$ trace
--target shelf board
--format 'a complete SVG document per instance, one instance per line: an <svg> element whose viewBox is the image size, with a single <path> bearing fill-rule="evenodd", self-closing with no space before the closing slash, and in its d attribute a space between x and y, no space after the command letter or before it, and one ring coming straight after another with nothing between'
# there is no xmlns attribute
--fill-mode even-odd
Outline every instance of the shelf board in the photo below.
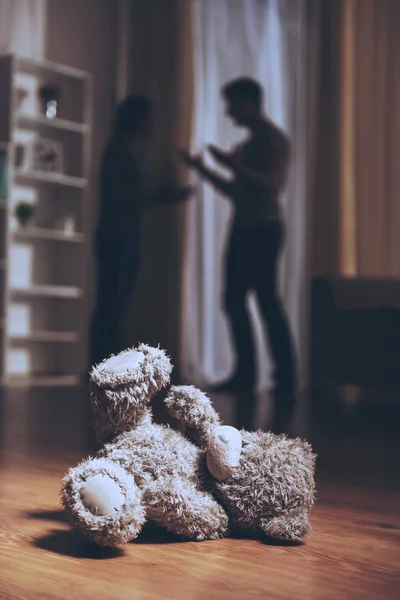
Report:
<svg viewBox="0 0 400 600"><path fill-rule="evenodd" d="M54 130L54 129L73 133L86 134L90 129L87 125L59 118L49 119L42 115L28 115L20 114L17 121L19 127L26 128L37 128L50 130Z"/></svg>
<svg viewBox="0 0 400 600"><path fill-rule="evenodd" d="M33 285L30 287L25 288L11 287L10 292L16 295L35 296L39 296L70 299L80 298L82 295L82 289L78 287L53 285Z"/></svg>
<svg viewBox="0 0 400 600"><path fill-rule="evenodd" d="M62 230L44 228L32 227L28 227L22 228L18 228L12 231L14 237L23 238L31 238L66 242L81 243L84 241L84 234L76 232L71 233L67 233Z"/></svg>
<svg viewBox="0 0 400 600"><path fill-rule="evenodd" d="M81 188L85 188L87 184L87 179L58 173L51 173L36 171L24 171L17 168L14 172L16 178L27 181L36 181L70 187Z"/></svg>
<svg viewBox="0 0 400 600"><path fill-rule="evenodd" d="M51 61L45 60L38 61L23 57L16 57L18 70L23 72L27 72L39 76L45 73L59 75L75 79L86 80L91 77L86 72L67 66L58 64Z"/></svg>
<svg viewBox="0 0 400 600"><path fill-rule="evenodd" d="M17 335L9 333L8 337L10 341L16 343L20 342L35 343L49 342L50 343L74 343L80 341L80 337L79 333L71 331L39 331L35 332L31 332L27 334L23 335Z"/></svg>
<svg viewBox="0 0 400 600"><path fill-rule="evenodd" d="M2 380L2 385L12 387L75 387L81 385L81 378L76 375L28 375L30 376L22 375L6 375Z"/></svg>

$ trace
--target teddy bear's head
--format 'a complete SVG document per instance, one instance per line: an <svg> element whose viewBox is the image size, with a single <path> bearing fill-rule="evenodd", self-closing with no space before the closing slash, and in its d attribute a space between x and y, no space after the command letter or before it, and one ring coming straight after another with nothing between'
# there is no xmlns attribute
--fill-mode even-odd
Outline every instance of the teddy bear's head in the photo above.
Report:
<svg viewBox="0 0 400 600"><path fill-rule="evenodd" d="M253 433L220 427L213 432L207 448L207 462L209 470L215 479L215 488L218 499L227 511L231 523L236 530L263 532L268 536L286 540L299 540L307 534L310 528L309 511L313 504L315 491L314 479L315 457L308 443L298 439L294 440L268 433L258 432ZM228 431L221 433L222 428Z"/></svg>
<svg viewBox="0 0 400 600"><path fill-rule="evenodd" d="M108 441L117 435L147 421L151 421L151 412L148 405L155 394L169 384L172 367L171 363L165 352L160 349L141 344L136 348L129 349L115 356L110 357L94 367L90 374L90 379L94 425L99 441L103 442Z"/></svg>

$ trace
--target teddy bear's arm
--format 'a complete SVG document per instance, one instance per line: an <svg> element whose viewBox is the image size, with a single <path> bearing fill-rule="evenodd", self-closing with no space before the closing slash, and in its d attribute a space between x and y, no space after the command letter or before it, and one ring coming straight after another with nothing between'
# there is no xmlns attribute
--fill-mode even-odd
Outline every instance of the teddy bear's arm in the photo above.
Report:
<svg viewBox="0 0 400 600"><path fill-rule="evenodd" d="M208 397L203 392L192 386L172 386L169 394L165 400L165 403L172 417L178 420L187 427L186 435L190 438L197 444L203 447L207 444L210 436L214 429L222 424L220 419Z"/></svg>
<svg viewBox="0 0 400 600"><path fill-rule="evenodd" d="M92 405L94 424L99 442L104 443L123 432L149 423L152 417L149 403L155 394L168 384L172 366L169 359L164 351L160 349L141 344L136 348L131 348L107 359L98 365L94 366L90 375Z"/></svg>
<svg viewBox="0 0 400 600"><path fill-rule="evenodd" d="M311 528L309 517L309 511L307 507L297 507L283 512L279 515L271 519L261 519L261 528L265 535L275 539L295 542L300 541L310 532Z"/></svg>
<svg viewBox="0 0 400 600"><path fill-rule="evenodd" d="M183 479L177 478L151 482L144 492L143 501L146 507L147 515L151 520L175 534L197 541L216 539L227 535L228 529L228 518L223 508L209 493L199 490L193 482Z"/></svg>

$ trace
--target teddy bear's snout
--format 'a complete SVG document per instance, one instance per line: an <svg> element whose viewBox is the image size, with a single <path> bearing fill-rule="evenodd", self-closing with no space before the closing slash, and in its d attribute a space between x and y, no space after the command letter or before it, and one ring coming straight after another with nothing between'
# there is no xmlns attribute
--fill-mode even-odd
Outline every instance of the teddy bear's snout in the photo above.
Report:
<svg viewBox="0 0 400 600"><path fill-rule="evenodd" d="M207 454L207 465L210 472L214 478L221 481L231 476L240 463L242 443L241 435L239 431L233 427L227 426L218 426L212 433L208 441Z"/></svg>

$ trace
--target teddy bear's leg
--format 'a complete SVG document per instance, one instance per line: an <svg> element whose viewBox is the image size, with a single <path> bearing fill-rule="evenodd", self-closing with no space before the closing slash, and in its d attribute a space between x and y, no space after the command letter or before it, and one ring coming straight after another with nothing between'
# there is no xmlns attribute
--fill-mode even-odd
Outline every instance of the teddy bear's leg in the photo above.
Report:
<svg viewBox="0 0 400 600"><path fill-rule="evenodd" d="M271 519L262 519L261 523L261 527L264 533L269 537L280 540L291 541L300 541L309 533L311 529L308 510L302 507L298 507L284 512L282 514Z"/></svg>
<svg viewBox="0 0 400 600"><path fill-rule="evenodd" d="M103 546L114 546L126 543L138 535L145 521L145 512L142 502L142 495L140 490L136 485L132 476L119 465L106 458L97 458L85 461L74 468L70 469L63 480L62 496L62 503L72 523L91 541Z"/></svg>
<svg viewBox="0 0 400 600"><path fill-rule="evenodd" d="M186 433L188 437L201 446L206 445L213 430L217 427L221 425L221 421L210 400L203 392L192 386L172 386L165 402L171 416L183 423L188 429Z"/></svg>
<svg viewBox="0 0 400 600"><path fill-rule="evenodd" d="M173 533L197 541L216 539L227 535L228 527L228 518L224 510L209 493L199 490L194 483L181 479L170 479L151 483L145 491L143 500L149 518Z"/></svg>
<svg viewBox="0 0 400 600"><path fill-rule="evenodd" d="M149 408L149 404L153 396L169 383L169 379L172 368L171 362L163 350L142 344L136 348L129 349L107 359L93 368L90 374L91 400L95 429L99 443L104 443L123 432L151 422L151 412Z"/></svg>

